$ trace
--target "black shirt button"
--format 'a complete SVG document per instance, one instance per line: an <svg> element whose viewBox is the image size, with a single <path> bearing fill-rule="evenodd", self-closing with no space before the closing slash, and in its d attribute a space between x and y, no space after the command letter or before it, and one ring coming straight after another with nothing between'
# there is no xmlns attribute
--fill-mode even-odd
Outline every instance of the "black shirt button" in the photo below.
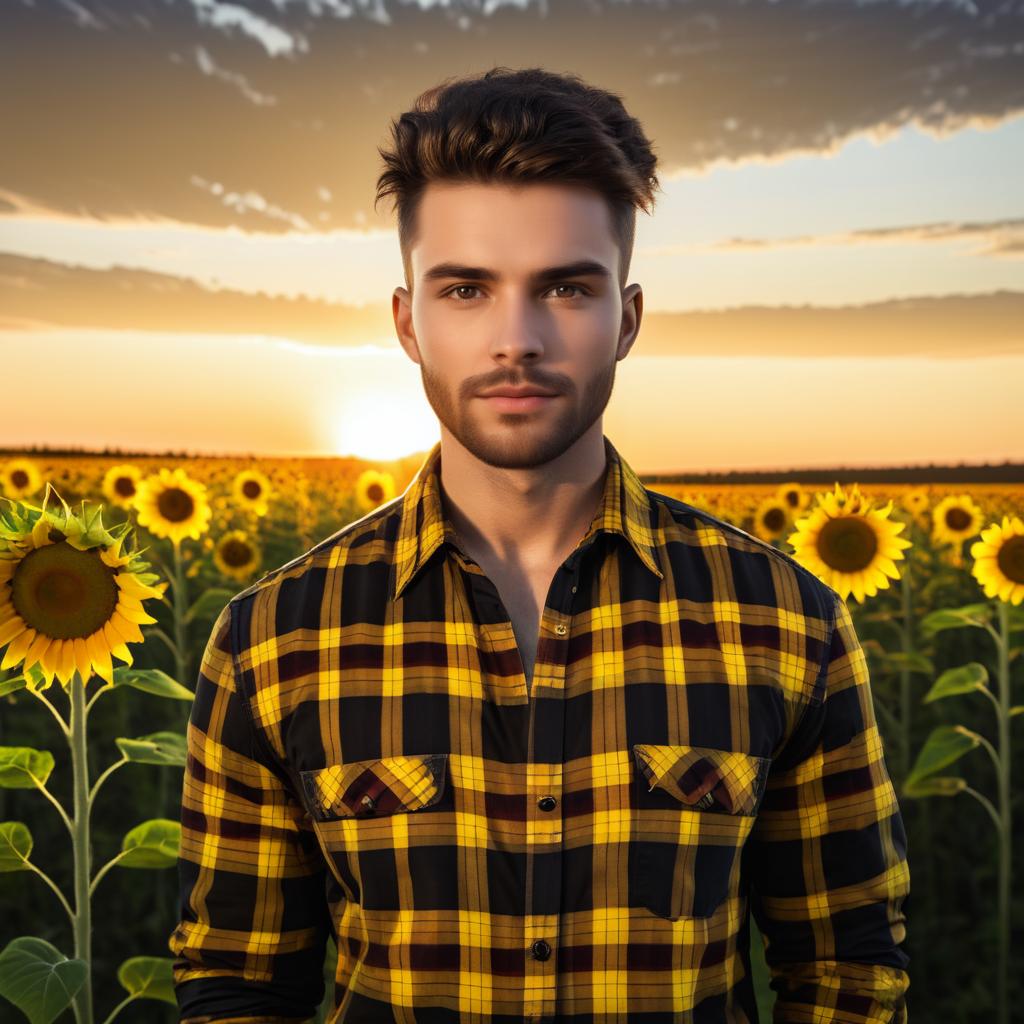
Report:
<svg viewBox="0 0 1024 1024"><path fill-rule="evenodd" d="M538 807L544 811L551 811L556 805L556 800L550 796L544 796L538 802Z"/></svg>
<svg viewBox="0 0 1024 1024"><path fill-rule="evenodd" d="M551 951L551 946L543 939L534 941L531 946L531 953L534 958L541 961L545 961L550 957Z"/></svg>

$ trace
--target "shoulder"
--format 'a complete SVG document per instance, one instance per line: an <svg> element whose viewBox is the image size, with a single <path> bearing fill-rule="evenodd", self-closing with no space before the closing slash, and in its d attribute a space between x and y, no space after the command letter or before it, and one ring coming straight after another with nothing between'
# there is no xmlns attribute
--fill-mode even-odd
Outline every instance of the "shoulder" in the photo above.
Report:
<svg viewBox="0 0 1024 1024"><path fill-rule="evenodd" d="M319 614L325 600L330 600L334 591L340 592L342 571L347 564L355 562L389 564L398 530L403 496L398 496L359 519L349 523L291 560L270 570L231 598L227 607L235 621L236 651L268 641L305 623L317 628L320 624Z"/></svg>
<svg viewBox="0 0 1024 1024"><path fill-rule="evenodd" d="M724 566L740 604L762 604L781 608L822 621L830 630L839 596L836 591L789 554L704 509L645 487L655 515L654 520L663 534L666 551L690 562L697 556Z"/></svg>

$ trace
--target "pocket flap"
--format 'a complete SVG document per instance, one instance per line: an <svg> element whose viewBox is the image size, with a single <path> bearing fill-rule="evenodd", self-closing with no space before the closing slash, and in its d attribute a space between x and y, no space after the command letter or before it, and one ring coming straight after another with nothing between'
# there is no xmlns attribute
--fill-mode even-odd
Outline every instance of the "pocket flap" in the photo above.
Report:
<svg viewBox="0 0 1024 1024"><path fill-rule="evenodd" d="M333 765L300 772L310 811L318 821L350 817L363 818L417 810L435 803L441 798L445 780L447 754L429 755L401 755Z"/></svg>
<svg viewBox="0 0 1024 1024"><path fill-rule="evenodd" d="M634 744L633 748L640 768L649 782L648 791L657 786L680 801L697 809L705 809L739 815L753 815L759 805L772 759L736 751L685 745Z"/></svg>

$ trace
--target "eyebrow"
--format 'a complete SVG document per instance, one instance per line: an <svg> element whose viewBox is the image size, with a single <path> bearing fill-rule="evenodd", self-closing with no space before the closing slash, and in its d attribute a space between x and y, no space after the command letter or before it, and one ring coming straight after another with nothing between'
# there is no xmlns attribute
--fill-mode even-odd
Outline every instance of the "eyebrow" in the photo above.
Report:
<svg viewBox="0 0 1024 1024"><path fill-rule="evenodd" d="M539 284L568 277L595 276L610 279L612 275L609 269L602 264L592 260L581 260L566 264L544 268L531 275L531 281ZM451 262L444 262L435 265L424 272L423 279L429 281L457 278L485 282L492 282L498 280L499 274L488 268L462 265Z"/></svg>

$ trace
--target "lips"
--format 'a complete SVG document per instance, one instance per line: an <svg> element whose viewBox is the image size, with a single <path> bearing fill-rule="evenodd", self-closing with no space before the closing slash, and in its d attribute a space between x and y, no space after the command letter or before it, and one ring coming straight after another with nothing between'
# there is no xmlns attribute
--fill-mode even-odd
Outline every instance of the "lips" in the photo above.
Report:
<svg viewBox="0 0 1024 1024"><path fill-rule="evenodd" d="M501 397L516 398L539 397L555 397L557 393L534 388L517 389L508 387L503 387L481 393L480 397L489 398Z"/></svg>
<svg viewBox="0 0 1024 1024"><path fill-rule="evenodd" d="M558 396L551 394L526 393L519 395L493 394L483 396L492 408L500 412L522 413L539 409L554 401Z"/></svg>

